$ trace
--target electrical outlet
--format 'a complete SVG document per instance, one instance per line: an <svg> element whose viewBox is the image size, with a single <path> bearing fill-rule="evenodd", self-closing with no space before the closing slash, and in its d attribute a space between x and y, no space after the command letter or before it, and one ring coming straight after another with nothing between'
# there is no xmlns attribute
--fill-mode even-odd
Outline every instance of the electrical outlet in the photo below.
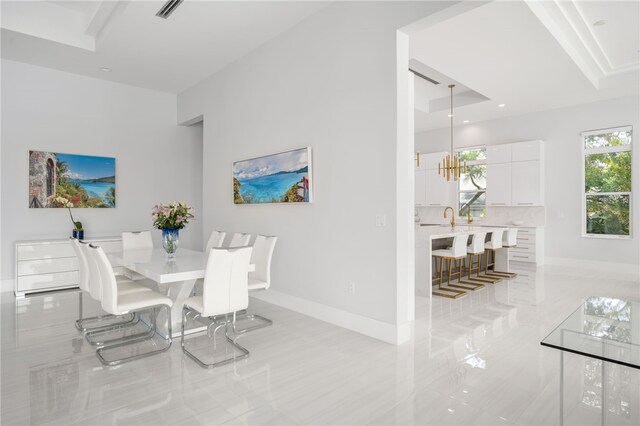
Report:
<svg viewBox="0 0 640 426"><path fill-rule="evenodd" d="M349 282L347 285L347 289L349 294L354 295L355 295L356 291L356 287L355 282Z"/></svg>

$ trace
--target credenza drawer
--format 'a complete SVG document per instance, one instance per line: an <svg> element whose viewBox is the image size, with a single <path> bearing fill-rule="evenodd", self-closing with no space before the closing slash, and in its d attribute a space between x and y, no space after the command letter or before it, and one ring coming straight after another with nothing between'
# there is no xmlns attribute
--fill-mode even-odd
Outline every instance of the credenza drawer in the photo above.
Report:
<svg viewBox="0 0 640 426"><path fill-rule="evenodd" d="M77 286L79 281L78 274L78 270L74 271L22 276L18 276L16 285L18 293L19 292L42 291L52 289Z"/></svg>
<svg viewBox="0 0 640 426"><path fill-rule="evenodd" d="M66 257L76 257L71 244L67 241L46 244L20 245L17 248L17 261L40 259L48 259Z"/></svg>
<svg viewBox="0 0 640 426"><path fill-rule="evenodd" d="M17 271L18 277L37 274L44 274L62 272L68 272L78 270L78 259L75 257L69 257L65 258L45 259L38 260L18 261L17 266Z"/></svg>

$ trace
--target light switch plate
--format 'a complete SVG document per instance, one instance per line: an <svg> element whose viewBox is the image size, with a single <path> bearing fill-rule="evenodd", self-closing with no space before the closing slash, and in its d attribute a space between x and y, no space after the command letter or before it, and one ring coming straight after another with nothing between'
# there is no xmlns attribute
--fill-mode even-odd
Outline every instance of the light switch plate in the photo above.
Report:
<svg viewBox="0 0 640 426"><path fill-rule="evenodd" d="M376 227L385 227L386 225L386 215L382 214L377 214L376 217Z"/></svg>

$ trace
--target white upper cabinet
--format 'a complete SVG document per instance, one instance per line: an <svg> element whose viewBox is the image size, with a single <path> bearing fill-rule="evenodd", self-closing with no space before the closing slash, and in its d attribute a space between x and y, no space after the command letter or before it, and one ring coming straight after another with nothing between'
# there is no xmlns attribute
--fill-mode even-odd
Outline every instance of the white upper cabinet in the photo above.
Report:
<svg viewBox="0 0 640 426"><path fill-rule="evenodd" d="M455 186L452 181L448 181L443 176L438 174L437 168L435 169L430 169L426 171L426 206L434 207L443 206L453 206L453 189Z"/></svg>
<svg viewBox="0 0 640 426"><path fill-rule="evenodd" d="M508 163L512 161L512 149L511 144L504 144L500 145L491 145L486 147L487 164Z"/></svg>
<svg viewBox="0 0 640 426"><path fill-rule="evenodd" d="M532 141L522 142L510 144L512 151L511 161L515 162L524 161L541 160L543 156L543 142L539 140Z"/></svg>
<svg viewBox="0 0 640 426"><path fill-rule="evenodd" d="M448 153L446 152L437 152L433 153L423 154L421 161L424 159L425 169L437 169L439 164L442 160Z"/></svg>
<svg viewBox="0 0 640 426"><path fill-rule="evenodd" d="M544 205L544 183L539 159L531 161L520 161L512 163L512 206L540 206Z"/></svg>
<svg viewBox="0 0 640 426"><path fill-rule="evenodd" d="M487 169L486 184L487 182L486 199L486 206L511 206L512 178L512 169L510 161L505 163L488 164Z"/></svg>

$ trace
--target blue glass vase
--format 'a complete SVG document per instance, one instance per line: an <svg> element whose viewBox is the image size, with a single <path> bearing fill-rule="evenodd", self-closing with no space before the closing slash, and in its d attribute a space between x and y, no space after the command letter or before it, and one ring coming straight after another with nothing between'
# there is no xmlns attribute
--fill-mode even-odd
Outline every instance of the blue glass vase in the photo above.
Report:
<svg viewBox="0 0 640 426"><path fill-rule="evenodd" d="M169 229L162 229L162 241L163 247L167 254L169 259L173 258L178 248L179 238L179 228L173 228Z"/></svg>

